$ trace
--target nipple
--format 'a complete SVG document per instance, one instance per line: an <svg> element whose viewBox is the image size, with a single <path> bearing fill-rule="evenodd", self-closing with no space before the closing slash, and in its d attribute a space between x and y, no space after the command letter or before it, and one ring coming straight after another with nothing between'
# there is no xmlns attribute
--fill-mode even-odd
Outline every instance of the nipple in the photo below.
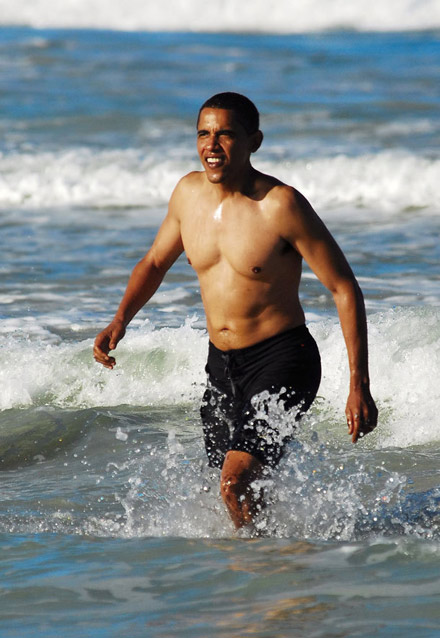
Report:
<svg viewBox="0 0 440 638"><path fill-rule="evenodd" d="M256 266L252 268L253 273L257 274L261 272L261 267Z"/></svg>

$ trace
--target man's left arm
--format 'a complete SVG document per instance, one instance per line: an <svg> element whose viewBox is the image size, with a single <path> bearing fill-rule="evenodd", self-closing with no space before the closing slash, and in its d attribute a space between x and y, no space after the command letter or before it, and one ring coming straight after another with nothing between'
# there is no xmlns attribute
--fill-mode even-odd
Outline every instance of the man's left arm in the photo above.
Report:
<svg viewBox="0 0 440 638"><path fill-rule="evenodd" d="M367 323L363 295L354 275L344 255L329 231L305 198L295 190L287 194L287 214L286 221L289 232L288 239L305 260L320 280L332 293L339 317L348 355L350 378L349 394L346 406L346 415L349 433L354 444L362 436L372 431L377 425L378 412L370 391L368 356Z"/></svg>
<svg viewBox="0 0 440 638"><path fill-rule="evenodd" d="M367 327L365 309L362 292L354 276L352 280L333 278L329 288L332 293L337 309L348 353L350 379L349 394L346 406L346 415L349 433L354 444L362 436L372 431L377 425L378 410L371 396L368 363Z"/></svg>

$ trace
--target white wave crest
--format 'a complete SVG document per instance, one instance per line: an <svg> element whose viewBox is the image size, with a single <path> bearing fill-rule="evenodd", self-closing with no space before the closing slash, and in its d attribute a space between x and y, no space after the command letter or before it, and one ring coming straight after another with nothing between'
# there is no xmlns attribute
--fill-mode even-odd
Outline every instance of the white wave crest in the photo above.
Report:
<svg viewBox="0 0 440 638"><path fill-rule="evenodd" d="M136 207L165 206L177 181L189 170L197 170L201 167L196 160L190 161L158 158L132 149L95 152L87 148L68 151L30 154L16 153L0 155L0 208L50 208L62 206L83 207ZM319 210L357 207L371 211L395 213L412 208L425 208L436 211L440 210L440 160L421 157L407 152L389 151L352 157L343 155L306 160L265 160L263 155L255 164L257 168L274 175L302 191Z"/></svg>
<svg viewBox="0 0 440 638"><path fill-rule="evenodd" d="M22 207L39 208L59 206L90 206L95 207L118 206L145 206L161 204L168 199L174 186L185 170L185 165L170 161L158 162L153 155L144 156L134 150L94 152L85 148L70 151L56 152L29 153L0 155L0 207Z"/></svg>
<svg viewBox="0 0 440 638"><path fill-rule="evenodd" d="M244 0L240 2L225 0L219 3L207 3L203 0L169 0L159 3L136 0L71 0L55 6L51 0L23 0L16 2L9 0L0 0L0 23L12 25L29 25L33 27L107 28L118 30L177 31L208 31L296 33L346 28L364 31L391 31L432 29L440 27L440 3L436 0L353 0L349 3L342 0L298 0L293 4L287 0Z"/></svg>
<svg viewBox="0 0 440 638"><path fill-rule="evenodd" d="M277 177L301 190L320 209L355 207L364 208L374 211L396 212L413 208L426 208L438 210L440 203L440 185L438 179L440 160L432 160L400 151L390 152L386 151L376 154L369 154L358 157L349 157L345 155L308 161L296 161L280 163L274 170ZM272 166L267 166L268 172L272 172Z"/></svg>
<svg viewBox="0 0 440 638"><path fill-rule="evenodd" d="M0 373L0 410L48 405L70 409L122 405L141 406L198 404L203 391L208 340L204 331L194 327L194 320L188 320L184 326L154 330L149 323L130 329L116 351L117 367L111 371L103 369L92 360L92 340L73 343L56 343L18 338L13 335L1 336L2 366ZM372 391L380 410L379 429L365 440L365 444L380 447L408 447L440 441L440 394L438 380L440 373L440 309L402 307L372 315L369 322L370 359ZM329 429L337 439L347 438L344 411L349 379L346 352L340 328L331 319L312 322L310 328L318 343L322 355L323 375L318 400L313 410L318 429Z"/></svg>

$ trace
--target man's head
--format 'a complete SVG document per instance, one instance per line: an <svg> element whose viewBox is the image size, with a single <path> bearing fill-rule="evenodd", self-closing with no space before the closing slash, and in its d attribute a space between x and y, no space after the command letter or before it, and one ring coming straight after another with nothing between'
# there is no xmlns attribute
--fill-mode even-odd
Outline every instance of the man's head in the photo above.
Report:
<svg viewBox="0 0 440 638"><path fill-rule="evenodd" d="M220 93L207 100L200 109L197 125L197 145L199 156L206 172L208 180L213 183L222 183L236 186L245 178L251 168L250 161L250 155L259 149L263 136L259 128L259 115L255 106L247 97L234 93Z"/></svg>
<svg viewBox="0 0 440 638"><path fill-rule="evenodd" d="M201 111L205 108L225 109L233 111L236 119L244 128L249 135L253 134L259 130L259 113L253 102L246 97L240 94L232 92L223 92L215 95L205 101L199 111L198 120L199 122Z"/></svg>

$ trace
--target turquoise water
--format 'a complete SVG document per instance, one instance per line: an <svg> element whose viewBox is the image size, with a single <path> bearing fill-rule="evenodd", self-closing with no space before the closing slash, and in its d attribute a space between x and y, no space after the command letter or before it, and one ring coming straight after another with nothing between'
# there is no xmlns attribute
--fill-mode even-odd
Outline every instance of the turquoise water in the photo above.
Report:
<svg viewBox="0 0 440 638"><path fill-rule="evenodd" d="M8 552L8 577L3 583L11 593L2 596L6 610L2 615L2 636L14 636L18 626L25 635L66 636L198 636L254 635L267 638L275 636L405 636L412 632L419 637L438 636L439 552L431 543L406 539L378 540L368 543L328 544L290 539L244 541L170 538L165 541L159 538L120 540L50 536L1 539Z"/></svg>
<svg viewBox="0 0 440 638"><path fill-rule="evenodd" d="M366 637L433 638L440 635L439 394L440 353L439 232L440 45L438 31L406 31L404 24L393 32L209 33L99 31L99 15L85 31L70 23L53 29L3 26L0 30L0 352L0 448L2 488L0 502L0 636L154 636ZM321 349L324 373L318 399L282 464L267 486L271 499L261 540L235 536L217 491L218 477L207 472L197 409L203 388L207 338L197 279L184 258L178 261L148 308L135 319L117 353L118 367L112 372L99 368L90 356L93 337L113 314L132 266L151 243L178 177L197 166L193 123L201 101L224 88L246 92L260 107L265 140L254 165L297 186L312 202L346 252L365 293L369 320L372 389L380 410L380 428L354 448L345 433L344 410L347 387L346 355L330 295L306 268L301 291L308 323Z"/></svg>

